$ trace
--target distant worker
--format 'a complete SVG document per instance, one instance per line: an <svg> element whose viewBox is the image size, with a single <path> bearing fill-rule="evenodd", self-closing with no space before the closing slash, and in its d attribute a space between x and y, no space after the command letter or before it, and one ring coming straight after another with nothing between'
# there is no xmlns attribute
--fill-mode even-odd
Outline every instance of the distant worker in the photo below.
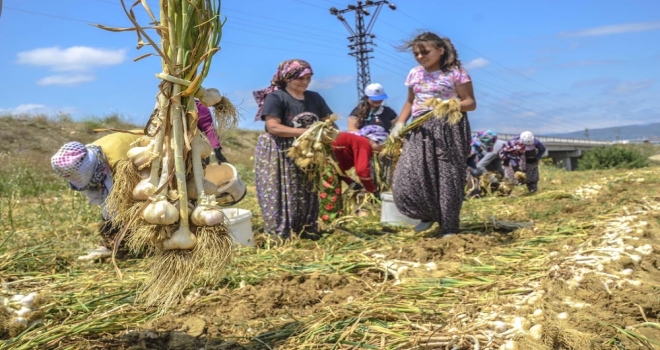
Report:
<svg viewBox="0 0 660 350"><path fill-rule="evenodd" d="M367 85L364 91L365 95L359 105L353 109L348 119L348 131L357 131L369 125L375 125L383 127L389 134L393 122L397 117L397 113L391 108L383 104L388 97L382 85L377 83Z"/></svg>
<svg viewBox="0 0 660 350"><path fill-rule="evenodd" d="M496 190L499 186L499 181L504 175L504 170L502 166L502 162L499 156L499 152L506 142L498 139L497 133L489 130L479 132L473 138L471 144L470 154L468 158L468 172L469 170L468 180L471 190L469 194L470 198L481 194L481 185L487 186L492 190ZM488 176L487 183L483 182L482 176Z"/></svg>
<svg viewBox="0 0 660 350"><path fill-rule="evenodd" d="M530 194L537 191L539 178L538 162L545 154L546 148L541 141L534 136L531 131L525 131L508 141L501 149L499 155L502 160L504 168L505 178L517 185L522 184L516 177L516 172L522 172L526 175L524 181Z"/></svg>

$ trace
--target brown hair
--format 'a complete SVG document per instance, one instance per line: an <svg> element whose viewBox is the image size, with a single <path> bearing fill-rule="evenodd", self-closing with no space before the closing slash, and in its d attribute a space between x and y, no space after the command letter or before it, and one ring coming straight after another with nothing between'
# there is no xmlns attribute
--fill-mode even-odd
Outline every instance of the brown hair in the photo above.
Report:
<svg viewBox="0 0 660 350"><path fill-rule="evenodd" d="M440 71L446 72L453 68L461 68L461 63L458 58L458 54L454 46L449 38L442 37L432 32L424 32L417 35L412 39L404 43L399 49L402 51L406 51L416 47L419 48L425 43L431 44L436 48L444 48L444 52L440 59Z"/></svg>
<svg viewBox="0 0 660 350"><path fill-rule="evenodd" d="M356 117L356 126L358 129L362 127L365 119L367 118L371 109L371 106L368 101L368 97L367 96L363 96L362 100L359 105L358 104L357 110L354 116Z"/></svg>

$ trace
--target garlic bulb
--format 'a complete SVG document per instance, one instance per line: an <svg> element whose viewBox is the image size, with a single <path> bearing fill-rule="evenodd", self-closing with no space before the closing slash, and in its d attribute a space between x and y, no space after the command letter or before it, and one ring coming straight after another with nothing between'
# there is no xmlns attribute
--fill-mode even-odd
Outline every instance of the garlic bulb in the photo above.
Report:
<svg viewBox="0 0 660 350"><path fill-rule="evenodd" d="M20 317L24 317L25 316L32 311L31 309L26 307L23 307L19 310L15 311L16 315Z"/></svg>
<svg viewBox="0 0 660 350"><path fill-rule="evenodd" d="M151 159L155 143L155 140L152 140L147 146L143 147L134 147L129 150L126 155L132 162L135 166L139 168L148 163Z"/></svg>
<svg viewBox="0 0 660 350"><path fill-rule="evenodd" d="M152 224L167 225L173 224L179 219L179 214L175 206L169 202L163 197L162 199L158 199L154 202L148 204L144 211L142 215L144 220Z"/></svg>
<svg viewBox="0 0 660 350"><path fill-rule="evenodd" d="M218 207L199 205L193 211L191 215L191 220L194 225L199 226L213 226L221 224L224 222L225 217L224 213Z"/></svg>
<svg viewBox="0 0 660 350"><path fill-rule="evenodd" d="M36 296L36 293L33 292L29 294L21 299L20 302L24 307L30 308L32 305Z"/></svg>
<svg viewBox="0 0 660 350"><path fill-rule="evenodd" d="M177 249L184 250L189 250L194 248L197 243L197 239L195 235L191 233L189 229L185 228L179 227L179 229L173 233L171 237L163 242L163 246L164 250L173 250Z"/></svg>
<svg viewBox="0 0 660 350"><path fill-rule="evenodd" d="M133 191L132 196L134 200L139 201L146 201L149 197L155 193L156 187L151 183L149 177L140 181L136 186Z"/></svg>
<svg viewBox="0 0 660 350"><path fill-rule="evenodd" d="M207 89L200 87L195 96L199 98L200 100L205 106L210 107L220 103L223 98L218 89L212 88Z"/></svg>

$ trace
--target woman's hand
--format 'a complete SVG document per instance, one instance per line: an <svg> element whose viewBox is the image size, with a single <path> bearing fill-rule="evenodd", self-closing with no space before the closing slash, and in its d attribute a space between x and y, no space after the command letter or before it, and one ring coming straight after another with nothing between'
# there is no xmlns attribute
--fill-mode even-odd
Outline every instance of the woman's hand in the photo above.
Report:
<svg viewBox="0 0 660 350"><path fill-rule="evenodd" d="M265 120L266 122L266 128L267 132L275 136L282 137L290 138L297 137L303 134L306 129L300 128L293 128L282 124L280 118L272 116L266 116Z"/></svg>

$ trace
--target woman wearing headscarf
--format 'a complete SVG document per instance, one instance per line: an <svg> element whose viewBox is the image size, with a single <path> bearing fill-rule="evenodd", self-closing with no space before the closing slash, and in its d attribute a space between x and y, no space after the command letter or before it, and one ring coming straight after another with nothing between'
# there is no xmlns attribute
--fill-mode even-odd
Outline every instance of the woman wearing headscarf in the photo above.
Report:
<svg viewBox="0 0 660 350"><path fill-rule="evenodd" d="M517 185L521 184L514 174L522 171L525 175L525 183L530 194L537 191L539 178L538 161L544 156L546 149L542 142L529 131L526 131L508 141L499 153L504 166L505 178Z"/></svg>
<svg viewBox="0 0 660 350"><path fill-rule="evenodd" d="M472 139L467 163L468 167L467 182L470 188L469 197L475 197L481 195L481 176L488 176L488 185L492 191L499 187L499 180L504 174L499 155L499 151L503 146L505 142L498 140L497 134L491 130L479 131Z"/></svg>
<svg viewBox="0 0 660 350"><path fill-rule="evenodd" d="M89 250L87 255L80 256L79 260L91 260L110 256L115 236L120 230L112 226L111 219L105 209L105 201L113 187L113 174L116 164L125 157L127 152L141 136L127 133L114 133L103 137L87 145L75 141L64 144L51 159L51 166L55 173L67 180L71 189L80 192L87 197L90 204L95 205L100 205L102 209L102 218L98 229L101 239L99 246L95 249Z"/></svg>
<svg viewBox="0 0 660 350"><path fill-rule="evenodd" d="M314 122L326 119L332 112L321 95L316 92L307 90L313 74L311 66L304 60L294 59L281 62L268 87L253 93L259 109L254 121L265 121L266 134L261 134L257 142L255 156L255 180L257 196L265 226L265 233L285 239L295 234L308 238L316 238L319 203L318 194L314 191L313 184L306 180L306 174L295 165L294 161L286 156L286 152L292 145L294 139L302 134Z"/></svg>

